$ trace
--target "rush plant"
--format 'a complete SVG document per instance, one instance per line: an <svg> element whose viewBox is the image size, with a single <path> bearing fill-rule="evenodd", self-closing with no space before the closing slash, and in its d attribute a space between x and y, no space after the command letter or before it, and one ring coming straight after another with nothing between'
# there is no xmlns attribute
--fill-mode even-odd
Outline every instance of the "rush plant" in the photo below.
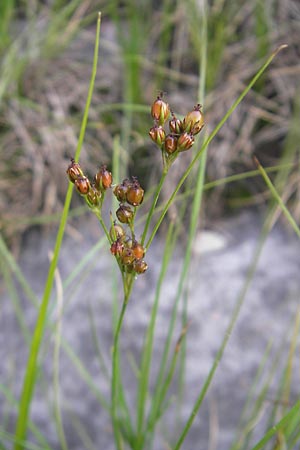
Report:
<svg viewBox="0 0 300 450"><path fill-rule="evenodd" d="M14 450L23 450L26 446L26 439L29 426L29 412L38 373L38 356L46 324L46 316L54 278L74 187L83 198L89 208L97 217L105 236L113 258L115 258L122 280L123 296L114 330L111 357L110 404L105 406L111 417L116 450L127 448L134 450L143 450L151 447L156 426L166 407L166 399L178 362L178 357L188 326L184 325L172 355L169 351L169 343L165 346L164 358L149 408L145 408L149 394L149 376L157 303L154 304L154 310L146 335L138 381L137 393L136 424L133 424L132 415L126 400L125 387L123 383L120 356L120 341L124 319L135 281L139 282L139 276L152 269L146 263L147 252L167 212L174 201L180 189L201 159L209 145L229 117L270 64L274 58L284 46L279 47L266 61L245 88L212 132L204 138L201 145L194 151L191 161L182 174L176 187L166 202L158 210L157 205L162 190L172 164L179 158L184 158L187 151L192 151L196 135L204 128L204 117L201 106L196 99L196 106L181 120L172 112L162 93L157 97L149 109L153 122L148 134L162 153L162 164L161 175L146 213L142 232L137 234L136 220L145 196L144 190L136 176L114 181L114 174L103 164L95 173L93 179L89 179L79 162L88 118L88 114L96 75L101 17L99 13L97 28L92 75L77 148L67 170L69 184L53 256L50 266L44 293L31 343L26 370L24 378L14 441ZM194 405L173 449L179 450L199 410L213 377L239 313L243 299L243 294L238 301L224 338L209 374L195 401ZM281 430L288 420L297 419L298 408L294 407L286 415L263 439L254 449L260 449L273 433ZM110 217L109 223L105 223L103 212L104 201L110 189L119 204ZM60 440L63 450L67 447L61 420L58 414ZM167 250L161 258L167 260L169 256ZM169 357L169 366L165 365Z"/></svg>

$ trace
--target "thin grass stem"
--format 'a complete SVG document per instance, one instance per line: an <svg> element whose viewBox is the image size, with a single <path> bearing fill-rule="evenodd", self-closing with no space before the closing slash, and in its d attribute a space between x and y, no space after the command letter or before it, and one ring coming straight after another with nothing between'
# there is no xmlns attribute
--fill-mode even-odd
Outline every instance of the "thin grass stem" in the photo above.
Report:
<svg viewBox="0 0 300 450"><path fill-rule="evenodd" d="M23 443L26 439L29 412L37 375L37 362L39 351L43 336L46 320L48 305L53 286L54 276L58 260L64 232L67 221L72 195L73 184L69 183L59 228L57 235L53 256L49 269L47 280L45 286L44 293L31 343L30 350L26 367L21 396L20 401L19 412L16 425L14 450L22 450L24 447ZM91 79L83 119L80 132L79 140L74 158L78 159L81 151L86 128L88 115L97 69L99 41L100 33L101 16L99 12L98 16L93 66Z"/></svg>
<svg viewBox="0 0 300 450"><path fill-rule="evenodd" d="M277 433L281 430L287 425L291 422L291 420L299 414L300 403L300 399L281 420L268 431L265 435L251 450L259 450L263 448L265 448L266 443Z"/></svg>
<svg viewBox="0 0 300 450"><path fill-rule="evenodd" d="M266 184L270 190L274 198L278 204L293 229L299 238L300 238L300 230L296 222L282 200L275 187L271 181L265 170L256 157L254 157L254 160L257 166L259 171L263 178Z"/></svg>
<svg viewBox="0 0 300 450"><path fill-rule="evenodd" d="M123 280L124 298L121 310L117 324L114 336L112 352L112 367L111 390L111 415L112 423L114 434L115 442L117 450L123 450L123 443L121 433L119 420L117 414L118 398L120 378L119 355L119 342L121 330L127 306L131 293L134 281L134 277L128 273L128 277L123 275Z"/></svg>
<svg viewBox="0 0 300 450"><path fill-rule="evenodd" d="M166 241L165 249L163 253L163 257L161 269L158 281L156 287L155 296L149 324L146 335L142 353L142 358L137 399L137 434L135 450L143 449L145 434L143 430L147 396L152 356L154 336L155 327L159 304L161 290L168 266L174 247L174 242L176 237L176 233L174 233L174 224L172 223L168 230Z"/></svg>
<svg viewBox="0 0 300 450"><path fill-rule="evenodd" d="M59 377L60 369L60 359L61 338L62 326L63 304L63 290L62 281L58 270L56 270L55 275L57 290L57 318L55 334L54 338L55 340L54 344L53 363L53 376L54 398L54 413L58 436L62 450L68 450L68 447L64 430L61 412L60 389Z"/></svg>
<svg viewBox="0 0 300 450"><path fill-rule="evenodd" d="M159 183L156 190L150 209L148 214L147 217L144 229L141 240L141 244L144 245L144 244L147 234L150 224L156 205L161 191L165 180L168 173L168 169L164 169Z"/></svg>
<svg viewBox="0 0 300 450"><path fill-rule="evenodd" d="M252 262L248 270L245 282L238 297L229 323L222 342L205 382L196 400L194 406L190 415L176 444L173 450L179 450L201 406L222 357L239 315L247 293L252 281L261 254L275 213L275 209L273 207L265 220L259 241L254 254Z"/></svg>

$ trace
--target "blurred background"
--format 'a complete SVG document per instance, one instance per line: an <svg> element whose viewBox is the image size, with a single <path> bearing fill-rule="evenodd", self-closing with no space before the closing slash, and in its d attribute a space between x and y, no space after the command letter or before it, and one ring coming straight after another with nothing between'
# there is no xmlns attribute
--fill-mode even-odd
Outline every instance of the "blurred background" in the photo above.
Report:
<svg viewBox="0 0 300 450"><path fill-rule="evenodd" d="M199 0L173 1L130 0L124 1L66 0L0 0L0 200L1 232L16 249L23 232L32 226L57 224L67 186L65 171L70 158L74 155L91 73L97 11L102 11L101 39L98 71L81 162L86 171L93 173L99 164L104 163L111 167L114 144L118 142L121 160L121 178L128 174L138 176L145 188L153 187L161 167L161 154L147 136L151 124L150 105L160 91L165 91L165 97L177 115L183 115L199 102L203 104L207 132L211 131L267 57L281 44L288 44L288 48L281 52L219 133L209 148L206 175L206 183L255 169L252 159L254 152L265 167L281 165L281 176L275 183L298 221L300 217L299 186L299 171L292 166L299 156L300 3L296 0L237 0ZM208 221L239 208L263 205L270 195L260 178L245 175L233 183L222 183L206 192L203 214ZM174 184L193 155L188 151L172 169L168 183ZM203 26L207 27L207 55L206 80L200 79ZM74 214L82 214L80 199L73 199ZM199 98L199 82L205 83L205 98Z"/></svg>

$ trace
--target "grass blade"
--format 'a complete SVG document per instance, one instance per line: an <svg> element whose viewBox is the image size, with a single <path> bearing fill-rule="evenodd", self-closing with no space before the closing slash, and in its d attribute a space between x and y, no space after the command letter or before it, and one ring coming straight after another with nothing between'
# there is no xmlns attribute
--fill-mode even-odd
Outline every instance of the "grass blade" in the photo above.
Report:
<svg viewBox="0 0 300 450"><path fill-rule="evenodd" d="M256 157L254 157L255 164L257 165L258 169L262 176L266 184L270 190L273 196L277 202L282 211L286 217L291 226L299 238L300 238L300 230L296 222L285 205L277 191L275 187L272 183L264 168L263 168Z"/></svg>
<svg viewBox="0 0 300 450"><path fill-rule="evenodd" d="M20 402L19 411L16 427L15 435L16 441L14 448L16 450L22 450L24 447L23 443L26 439L29 411L36 381L37 371L37 362L40 346L42 341L46 318L48 305L52 289L55 271L57 264L65 228L67 221L72 195L73 186L70 182L69 184L61 220L58 232L52 261L51 262L45 287L44 293L31 343L30 351L27 363L23 384ZM77 160L81 151L87 123L89 108L91 100L97 68L101 17L99 12L97 23L93 68L85 110L81 127L79 139L75 155Z"/></svg>

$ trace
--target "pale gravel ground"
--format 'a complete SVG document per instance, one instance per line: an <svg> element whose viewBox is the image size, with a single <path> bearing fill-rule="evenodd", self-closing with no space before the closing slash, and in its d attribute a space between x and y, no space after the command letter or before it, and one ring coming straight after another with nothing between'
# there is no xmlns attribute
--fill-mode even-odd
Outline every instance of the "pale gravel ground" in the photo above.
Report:
<svg viewBox="0 0 300 450"><path fill-rule="evenodd" d="M210 423L214 433L210 449L226 450L230 448L237 422L247 393L269 340L274 342L274 353L291 328L290 324L300 304L300 243L294 235L278 225L271 233L266 243L253 281L242 308L240 316L205 402L182 449L208 449ZM241 289L257 243L261 224L256 215L247 213L234 220L230 219L218 224L216 238L209 246L215 250L195 254L191 268L189 288L189 317L191 321L187 337L186 400L182 410L183 416L187 417L209 371L224 334L237 298ZM108 384L101 373L91 337L88 305L92 307L101 347L108 367L112 340L111 325L111 258L106 252L100 250L94 260L95 266L89 273L78 280L79 287L74 284L64 291L64 300L67 304L63 318L63 335L91 373L95 382L105 397L109 398ZM65 424L70 450L81 450L85 448L72 427L72 416L76 415L81 420L90 436L96 449L114 450L109 419L77 373L66 354L62 350L60 375L62 390ZM122 339L122 351L124 355L138 356L144 330L149 320L155 285L159 271L159 261L163 246L163 241L155 241L147 256L150 268L147 274L138 278L131 302L127 310ZM0 319L0 355L1 359L0 380L18 391L26 358L26 348L16 323L10 299L5 294L1 302ZM48 332L42 354L46 383L38 385L32 410L32 418L49 439L55 449L60 450L47 402L51 404L53 397L51 384L52 360L52 347ZM47 252L53 247L53 239L33 233L29 236L21 258L21 266L37 294L41 294L47 271ZM180 248L172 260L163 288L157 324L155 348L151 384L154 384L155 376L172 304L175 298L182 261ZM79 245L70 236L65 239L59 265L61 276L65 278L96 242L96 235L84 236ZM176 439L176 433L180 428L175 421L176 403L166 415L165 427L159 429L154 448L160 450L166 448L162 437L169 436L170 441ZM133 410L135 378L131 367L125 360L122 372L126 385L126 393ZM34 308L23 297L22 302L28 324L33 327L36 315ZM299 380L294 379L293 395L298 394ZM5 410L8 406L0 408L0 424ZM180 327L176 327L176 336L180 335ZM214 239L214 235L207 236L207 240ZM0 392L0 405L4 403ZM257 438L261 431L258 425Z"/></svg>

